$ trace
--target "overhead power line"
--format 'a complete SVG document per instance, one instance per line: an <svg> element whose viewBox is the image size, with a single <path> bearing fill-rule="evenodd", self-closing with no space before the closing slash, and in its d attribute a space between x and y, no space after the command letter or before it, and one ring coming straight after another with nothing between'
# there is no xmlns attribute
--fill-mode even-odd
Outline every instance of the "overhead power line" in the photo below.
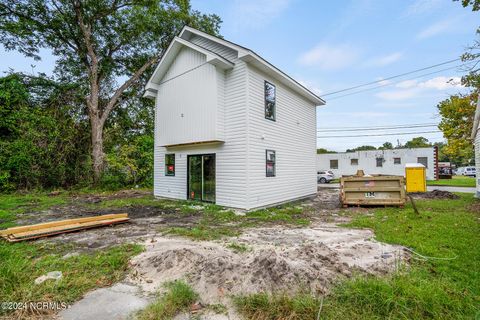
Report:
<svg viewBox="0 0 480 320"><path fill-rule="evenodd" d="M437 133L442 131L437 130L435 131L431 131L413 132L393 133L380 134L376 134L356 135L350 135L330 136L318 136L316 137L322 139L325 138L347 138L360 137L379 136L383 136L402 135L423 134L428 133Z"/></svg>
<svg viewBox="0 0 480 320"><path fill-rule="evenodd" d="M400 126L388 127L370 128L366 128L346 129L320 129L316 131L318 132L338 132L359 131L369 131L388 130L409 129L417 128L434 127L438 126L438 124L427 124L425 125L412 125Z"/></svg>
<svg viewBox="0 0 480 320"><path fill-rule="evenodd" d="M447 64L460 60L460 58L450 60L440 63L426 67L414 70L404 73L396 75L391 76L383 79L366 83L354 86L339 90L327 93L322 95L323 97L343 92L348 91L366 86L367 86L385 81L405 76L411 74L430 69Z"/></svg>
<svg viewBox="0 0 480 320"><path fill-rule="evenodd" d="M349 93L338 96L333 97L329 99L329 101L337 99L344 97L353 95L369 91L388 86L390 86L406 81L414 80L420 78L430 75L453 69L466 65L467 64L461 64L455 66L438 70L424 74L409 78L398 81L388 83L381 85L380 85L373 87L367 88ZM384 81L386 80L381 80Z"/></svg>
<svg viewBox="0 0 480 320"><path fill-rule="evenodd" d="M425 125L436 124L434 123L413 123L409 124L399 124L393 125L395 124L390 125L370 126L351 126L343 127L339 126L331 127L324 127L322 128L328 130L333 129L353 129L372 128L383 128L388 127L388 128L392 127L401 126L410 126L421 125Z"/></svg>

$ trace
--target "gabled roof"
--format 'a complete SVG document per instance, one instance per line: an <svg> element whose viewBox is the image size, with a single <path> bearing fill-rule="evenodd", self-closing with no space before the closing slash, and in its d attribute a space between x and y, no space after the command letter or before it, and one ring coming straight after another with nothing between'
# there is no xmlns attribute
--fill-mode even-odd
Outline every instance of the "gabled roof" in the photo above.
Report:
<svg viewBox="0 0 480 320"><path fill-rule="evenodd" d="M316 105L324 105L325 101L282 71L249 49L234 43L187 26L185 26L177 38L176 36L166 51L149 81L146 86L146 91L144 96L151 97L155 96L159 82L162 78L181 47L183 45L203 53L207 55L207 62L212 63L224 69L232 68L234 64L223 57L206 49L194 44L189 41L194 35L202 37L236 51L239 59L253 65L267 74L271 76Z"/></svg>
<svg viewBox="0 0 480 320"><path fill-rule="evenodd" d="M222 69L227 69L231 68L235 65L223 57L211 51L201 47L179 37L175 37L163 55L159 63L145 87L145 92L144 97L154 97L163 78L171 64L182 47L187 47L203 54L206 56L206 63L210 63L219 67Z"/></svg>

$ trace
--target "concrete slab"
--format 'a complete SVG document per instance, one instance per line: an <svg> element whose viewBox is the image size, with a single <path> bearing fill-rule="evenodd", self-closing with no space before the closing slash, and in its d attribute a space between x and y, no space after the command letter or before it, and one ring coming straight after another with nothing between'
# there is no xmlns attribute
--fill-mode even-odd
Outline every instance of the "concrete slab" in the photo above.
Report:
<svg viewBox="0 0 480 320"><path fill-rule="evenodd" d="M59 318L65 320L119 320L128 319L130 315L134 312L144 308L149 302L147 298L142 295L140 289L136 286L123 283L118 283L111 287L97 289L88 293L80 300L73 304L71 308L64 310L59 314Z"/></svg>

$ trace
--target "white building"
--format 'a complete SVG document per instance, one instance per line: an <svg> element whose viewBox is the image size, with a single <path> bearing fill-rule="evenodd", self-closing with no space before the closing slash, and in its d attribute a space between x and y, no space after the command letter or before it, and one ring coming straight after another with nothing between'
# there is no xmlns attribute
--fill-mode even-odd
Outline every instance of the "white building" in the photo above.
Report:
<svg viewBox="0 0 480 320"><path fill-rule="evenodd" d="M475 154L476 176L476 197L480 198L480 99L479 97L477 104L476 112L475 114L473 127L471 137L474 142L475 150Z"/></svg>
<svg viewBox="0 0 480 320"><path fill-rule="evenodd" d="M316 106L325 104L323 100L249 49L186 26L169 46L146 86L145 96L154 98L156 102L155 127L154 196L181 199L193 199L212 202L226 206L247 209L262 207L314 195L317 191L315 162L316 152Z"/></svg>
<svg viewBox="0 0 480 320"><path fill-rule="evenodd" d="M317 154L317 170L332 170L337 178L343 175L353 175L359 170L363 170L365 174L405 175L405 163L422 163L426 168L426 175L428 180L433 180L437 179L438 168L437 147L429 147L427 148L397 149L387 150L376 150L360 151L344 153Z"/></svg>

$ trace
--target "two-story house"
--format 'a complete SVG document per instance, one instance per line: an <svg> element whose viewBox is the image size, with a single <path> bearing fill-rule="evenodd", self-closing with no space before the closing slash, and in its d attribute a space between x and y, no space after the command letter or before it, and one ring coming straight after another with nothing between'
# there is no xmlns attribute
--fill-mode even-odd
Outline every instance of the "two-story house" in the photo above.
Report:
<svg viewBox="0 0 480 320"><path fill-rule="evenodd" d="M154 195L159 197L200 200L234 208L250 209L269 206L310 196L317 193L316 168L316 106L326 104L322 99L249 49L186 26L169 46L146 86L145 96L155 99Z"/></svg>

